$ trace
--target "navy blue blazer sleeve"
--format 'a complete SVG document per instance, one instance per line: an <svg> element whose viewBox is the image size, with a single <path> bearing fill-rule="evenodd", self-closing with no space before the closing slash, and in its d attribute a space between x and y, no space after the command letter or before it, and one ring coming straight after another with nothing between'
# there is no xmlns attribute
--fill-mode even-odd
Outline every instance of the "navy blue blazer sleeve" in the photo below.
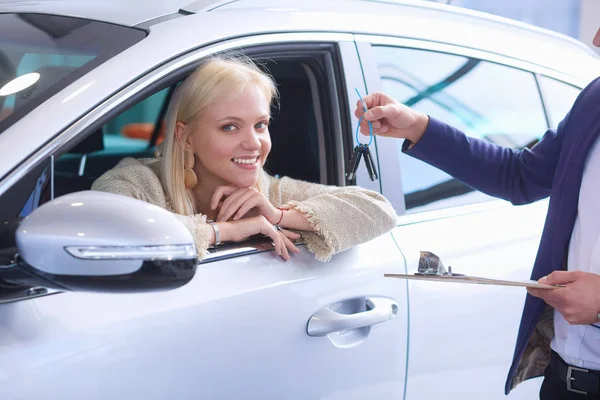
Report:
<svg viewBox="0 0 600 400"><path fill-rule="evenodd" d="M429 124L423 136L413 148L408 150L410 142L406 140L402 150L410 155L442 170L475 189L490 195L504 199L516 204L526 204L549 196L560 153L561 142L564 135L564 127L568 120L568 115L560 124L557 131L548 130L540 141L530 149L518 150L502 147L484 140L469 137L462 132L431 117Z"/></svg>

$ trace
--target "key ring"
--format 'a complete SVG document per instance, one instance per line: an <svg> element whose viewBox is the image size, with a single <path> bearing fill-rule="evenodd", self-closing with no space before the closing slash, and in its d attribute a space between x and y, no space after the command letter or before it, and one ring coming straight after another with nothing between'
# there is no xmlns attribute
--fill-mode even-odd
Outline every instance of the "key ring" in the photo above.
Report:
<svg viewBox="0 0 600 400"><path fill-rule="evenodd" d="M358 123L356 130L356 140L359 145L361 144L359 140L359 135L360 125L363 119L364 115L365 114L359 118ZM365 145L370 146L371 144L373 139L373 135L372 124L369 120L368 123L370 133L369 142ZM366 104L359 92L357 88L355 88L355 90L361 101L363 105L364 111L365 112L369 111L367 110Z"/></svg>

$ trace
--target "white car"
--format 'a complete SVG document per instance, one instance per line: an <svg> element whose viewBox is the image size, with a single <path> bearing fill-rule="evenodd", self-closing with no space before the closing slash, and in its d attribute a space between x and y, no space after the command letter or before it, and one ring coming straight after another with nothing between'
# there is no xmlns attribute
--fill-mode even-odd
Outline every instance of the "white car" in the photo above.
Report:
<svg viewBox="0 0 600 400"><path fill-rule="evenodd" d="M579 92L600 71L600 59L579 41L513 21L423 1L253 0L225 1L155 0L101 1L0 1L0 343L0 399L48 399L502 399L525 294L522 288L408 281L383 277L385 273L416 273L422 251L434 252L455 272L493 278L528 279L546 213L546 200L518 208L471 190L440 171L400 153L401 142L377 137L370 146L380 177L372 181L361 163L356 180L346 180L357 122L352 113L360 94L383 90L402 101L465 130L468 134L518 148L529 145L560 121ZM277 257L266 240L220 246L197 266L190 234L167 212L132 199L87 190L95 179L125 156L150 157L161 138L161 122L173 88L203 59L220 52L242 53L261 60L280 85L281 103L270 129L274 146L267 167L271 173L328 184L361 186L383 192L398 210L398 225L392 232L335 256L329 263L320 263L304 248L287 263ZM533 379L513 390L508 398L535 399L541 380Z"/></svg>

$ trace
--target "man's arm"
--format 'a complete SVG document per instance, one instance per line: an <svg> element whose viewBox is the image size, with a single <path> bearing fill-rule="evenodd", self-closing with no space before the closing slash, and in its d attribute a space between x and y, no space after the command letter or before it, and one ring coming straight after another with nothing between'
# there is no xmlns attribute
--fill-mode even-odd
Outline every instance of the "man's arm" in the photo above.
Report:
<svg viewBox="0 0 600 400"><path fill-rule="evenodd" d="M565 127L568 122L568 115L560 124L557 131L548 130L539 143L531 149L518 150L502 147L484 140L469 137L460 131L431 117L428 127L418 142L409 150L410 141L405 141L402 151L442 170L475 189L490 195L510 201L514 204L526 204L547 197L550 193L559 157Z"/></svg>

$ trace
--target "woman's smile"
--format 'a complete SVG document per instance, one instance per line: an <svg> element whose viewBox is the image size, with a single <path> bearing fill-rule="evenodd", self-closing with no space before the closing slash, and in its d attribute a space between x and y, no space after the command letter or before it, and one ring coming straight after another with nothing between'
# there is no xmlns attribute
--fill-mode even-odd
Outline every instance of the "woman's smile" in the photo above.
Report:
<svg viewBox="0 0 600 400"><path fill-rule="evenodd" d="M259 162L260 157L258 156L248 156L244 157L237 157L232 159L232 162L238 167L247 170L254 170L259 168L260 167Z"/></svg>

